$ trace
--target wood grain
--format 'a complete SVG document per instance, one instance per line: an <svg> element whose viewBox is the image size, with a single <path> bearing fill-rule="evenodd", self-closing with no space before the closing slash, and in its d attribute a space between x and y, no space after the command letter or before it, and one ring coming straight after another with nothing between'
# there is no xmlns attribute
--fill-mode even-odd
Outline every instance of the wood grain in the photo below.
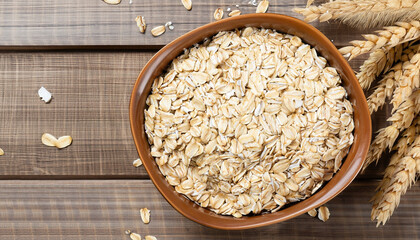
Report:
<svg viewBox="0 0 420 240"><path fill-rule="evenodd" d="M276 239L341 239L392 239L415 239L419 237L420 231L420 206L417 201L420 197L420 186L416 185L408 191L402 200L400 206L390 221L385 227L376 228L374 223L370 221L370 206L369 201L377 182L355 182L340 195L327 204L331 212L330 220L324 223L305 214L286 222L256 229L241 231L224 231L207 228L187 219L173 209L163 198L149 180L92 180L50 181L41 181L1 181L0 190L0 239L81 239L85 240L94 239L129 239L123 232L128 229L138 232L143 236L150 234L160 239L266 239L270 236ZM145 206L151 210L151 222L147 225L142 223L138 211Z"/></svg>
<svg viewBox="0 0 420 240"><path fill-rule="evenodd" d="M20 53L4 53L0 55L0 133L0 145L6 154L0 157L0 179L21 178L27 179L40 178L46 179L91 178L146 178L147 175L143 168L134 168L130 165L134 159L138 158L131 135L128 116L128 106L132 87L141 69L152 56L153 52L24 52ZM72 146L61 150L44 146L41 142L41 135L46 132L56 136L71 135L74 140ZM361 178L379 178L389 156L385 156L377 167L372 166ZM384 110L374 116L374 131L386 125L385 116L389 114L389 110L386 106ZM42 85L51 92L54 98L48 105L38 99L37 91ZM350 62L354 69L361 64L361 60Z"/></svg>
<svg viewBox="0 0 420 240"><path fill-rule="evenodd" d="M0 10L0 48L13 47L43 46L49 48L56 46L105 46L110 45L122 48L130 46L135 46L139 48L151 48L156 49L183 34L202 25L214 21L212 16L215 9L219 7L235 9L234 5L238 4L243 14L255 12L256 7L248 4L249 0L216 0L212 1L200 0L193 0L193 10L188 11L183 7L180 0L156 0L150 1L136 0L130 5L128 0L124 0L118 5L108 5L100 0L87 1L83 0L63 1L58 0L38 1L16 0L12 1L3 1ZM324 33L338 46L346 45L349 40L360 39L363 32L349 28L337 23L313 23L317 28ZM268 12L288 15L301 18L291 10L295 7L302 7L306 5L306 0L283 1L277 0L271 0ZM155 38L150 33L152 27L164 24L171 20L176 28L172 31L168 31L162 36ZM148 26L146 34L140 34L134 20L137 15L144 15Z"/></svg>
<svg viewBox="0 0 420 240"><path fill-rule="evenodd" d="M132 167L132 161L138 158L131 135L128 116L128 105L133 85L142 67L154 53L128 53L88 53L54 52L52 53L6 53L0 55L0 133L0 144L6 154L0 158L1 166L0 175L11 175L21 179L27 175L53 175L59 178L64 175L69 177L86 176L116 177L145 176L145 170ZM59 150L53 147L46 147L41 142L41 135L46 132L58 136L69 135L73 137L73 144L67 148ZM52 101L47 105L38 98L37 91L42 85L54 95Z"/></svg>

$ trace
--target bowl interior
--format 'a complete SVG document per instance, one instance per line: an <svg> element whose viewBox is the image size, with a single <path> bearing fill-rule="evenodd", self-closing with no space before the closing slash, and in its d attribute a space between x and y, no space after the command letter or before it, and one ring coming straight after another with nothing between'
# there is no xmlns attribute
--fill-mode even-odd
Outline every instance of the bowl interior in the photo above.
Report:
<svg viewBox="0 0 420 240"><path fill-rule="evenodd" d="M306 212L325 203L343 190L352 181L359 171L365 158L369 146L371 135L371 122L365 97L351 68L335 47L323 34L313 27L297 19L282 15L264 13L266 14L248 14L211 23L196 29L174 40L159 51L145 66L137 79L132 93L130 105L130 119L132 132L138 152L151 179L160 192L173 207L186 217L203 225L220 229L244 229L268 225L286 220ZM169 185L161 173L150 153L150 149L144 129L144 111L146 99L150 91L153 80L165 70L170 62L180 54L183 50L204 39L225 30L231 30L248 26L274 29L281 32L299 36L305 42L316 48L319 53L328 60L329 64L337 69L342 79L343 84L349 95L349 99L354 108L354 121L355 125L354 136L354 142L340 169L328 183L314 195L302 201L274 213L243 217L238 219L230 216L221 216L199 206L175 191L173 187Z"/></svg>

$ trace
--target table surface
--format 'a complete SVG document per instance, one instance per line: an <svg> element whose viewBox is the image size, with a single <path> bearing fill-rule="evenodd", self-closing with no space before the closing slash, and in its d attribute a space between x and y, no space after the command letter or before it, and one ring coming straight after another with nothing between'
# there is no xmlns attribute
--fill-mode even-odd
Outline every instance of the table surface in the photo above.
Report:
<svg viewBox="0 0 420 240"><path fill-rule="evenodd" d="M255 7L242 0L217 0L213 1L193 0L193 11L186 11L179 0L157 0L151 1L133 0L132 4L127 0L116 6L107 5L100 0L47 1L16 0L2 2L0 9L0 147L6 152L0 159L0 239L129 239L123 232L128 229L147 235L154 235L161 239L256 239L270 237L276 239L353 239L420 239L420 185L414 185L402 199L399 207L386 226L377 228L370 220L370 200L388 161L390 154L385 154L377 166L371 166L365 174L361 175L342 193L327 204L331 212L330 220L324 223L305 214L286 222L256 229L241 231L224 231L207 228L187 219L173 209L154 187L143 168L133 168L132 163L138 156L131 136L128 115L128 104L133 85L141 69L157 50L175 38L197 27L212 21L213 12L217 7L234 8L237 3L243 13L255 13ZM329 37L337 47L343 47L349 40L360 39L363 32L335 23L313 23L316 27ZM60 150L44 146L41 142L41 135L46 132L56 136L71 135L74 140L70 147ZM306 0L282 1L271 0L269 12L298 16L290 9L305 6ZM390 113L387 106L372 117L374 131L387 125L386 118ZM169 21L174 24L175 29L155 38L150 35L150 28ZM145 15L149 32L140 35L134 20L137 15ZM54 95L49 105L38 99L37 91L42 85ZM151 209L151 221L149 225L142 224L138 210L144 207ZM351 61L351 65L356 71L364 58Z"/></svg>

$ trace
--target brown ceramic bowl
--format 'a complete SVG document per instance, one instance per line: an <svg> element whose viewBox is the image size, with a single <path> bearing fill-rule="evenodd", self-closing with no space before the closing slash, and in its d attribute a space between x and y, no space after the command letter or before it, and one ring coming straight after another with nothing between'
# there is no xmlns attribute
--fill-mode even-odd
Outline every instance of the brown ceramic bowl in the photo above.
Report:
<svg viewBox="0 0 420 240"><path fill-rule="evenodd" d="M174 208L186 217L200 224L213 228L231 230L248 229L276 223L295 217L323 204L330 200L346 188L358 173L366 156L371 137L371 122L366 100L363 92L350 66L334 46L322 33L312 26L292 17L281 15L264 13L266 14L249 14L230 18L211 23L196 29L176 39L157 52L142 70L136 82L132 93L130 105L130 113L131 129L138 152L151 179L159 191ZM150 149L144 127L144 112L146 99L150 91L153 80L168 66L170 62L182 52L184 48L188 48L194 44L221 31L241 28L250 26L274 29L280 32L287 33L301 37L303 41L315 47L320 54L328 60L329 64L337 69L342 78L343 84L349 95L350 100L354 107L354 120L355 124L354 135L354 142L341 168L327 184L315 194L304 200L274 213L270 213L253 216L245 216L240 218L218 215L206 209L201 207L175 191L162 175L150 153Z"/></svg>

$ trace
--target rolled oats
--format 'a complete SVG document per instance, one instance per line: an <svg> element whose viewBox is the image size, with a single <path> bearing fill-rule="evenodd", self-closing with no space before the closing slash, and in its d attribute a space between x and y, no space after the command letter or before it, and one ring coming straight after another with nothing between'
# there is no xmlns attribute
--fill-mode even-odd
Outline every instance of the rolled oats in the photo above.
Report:
<svg viewBox="0 0 420 240"><path fill-rule="evenodd" d="M150 221L150 210L146 208L142 208L141 210L140 208L140 214L142 221L146 224L148 224Z"/></svg>
<svg viewBox="0 0 420 240"><path fill-rule="evenodd" d="M232 11L228 14L229 17L238 16L241 14L241 11L237 9Z"/></svg>
<svg viewBox="0 0 420 240"><path fill-rule="evenodd" d="M223 18L224 12L222 8L217 8L214 13L213 15L215 20L221 20Z"/></svg>
<svg viewBox="0 0 420 240"><path fill-rule="evenodd" d="M141 240L142 239L140 234L132 232L131 231L130 235L129 235L131 240Z"/></svg>
<svg viewBox="0 0 420 240"><path fill-rule="evenodd" d="M269 6L269 1L265 0L261 0L263 1L260 1L257 7L256 12L257 13L265 13L267 10Z"/></svg>
<svg viewBox="0 0 420 240"><path fill-rule="evenodd" d="M192 9L192 1L190 0L181 0L181 1L183 5L188 11Z"/></svg>
<svg viewBox="0 0 420 240"><path fill-rule="evenodd" d="M330 215L330 213L329 209L325 206L321 206L318 210L318 218L322 221L324 222L328 220Z"/></svg>
<svg viewBox="0 0 420 240"><path fill-rule="evenodd" d="M155 27L151 30L151 34L155 37L162 35L166 30L166 29L164 25L160 25L160 26Z"/></svg>
<svg viewBox="0 0 420 240"><path fill-rule="evenodd" d="M140 32L143 33L145 33L146 28L146 24L145 19L143 16L137 16L135 20Z"/></svg>
<svg viewBox="0 0 420 240"><path fill-rule="evenodd" d="M173 60L167 71L155 80L146 102L148 107L145 111L145 127L153 156L161 172L175 189L199 205L220 214L240 217L244 215L278 211L287 204L305 199L313 194L338 171L344 158L353 142L353 110L336 69L327 65L327 61L298 37L280 33L270 30L249 27L241 30L221 32L200 44L195 45ZM328 218L326 211L323 207L318 214L324 219ZM224 16L219 10L218 17Z"/></svg>

